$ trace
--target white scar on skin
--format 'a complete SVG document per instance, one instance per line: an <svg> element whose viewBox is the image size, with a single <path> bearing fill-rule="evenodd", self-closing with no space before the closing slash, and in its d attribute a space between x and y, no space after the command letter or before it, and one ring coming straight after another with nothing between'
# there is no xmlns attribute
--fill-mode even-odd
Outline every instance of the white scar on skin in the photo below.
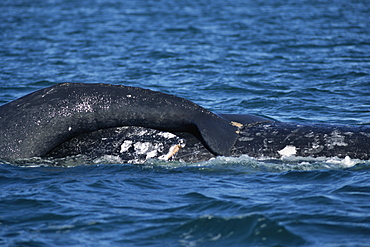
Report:
<svg viewBox="0 0 370 247"><path fill-rule="evenodd" d="M281 150L277 152L283 157L288 157L296 154L297 152L296 148L295 146L291 146L289 145L285 147Z"/></svg>

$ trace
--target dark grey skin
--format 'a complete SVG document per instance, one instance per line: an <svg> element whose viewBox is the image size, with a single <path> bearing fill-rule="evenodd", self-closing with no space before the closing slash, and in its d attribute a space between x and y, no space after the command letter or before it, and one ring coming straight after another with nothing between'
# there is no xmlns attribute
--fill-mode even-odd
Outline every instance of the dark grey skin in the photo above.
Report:
<svg viewBox="0 0 370 247"><path fill-rule="evenodd" d="M290 155L302 157L335 157L344 158L347 156L355 159L370 160L370 130L369 126L349 126L339 125L283 123L256 116L250 115L220 114L225 118L238 123L242 124L239 129L239 135L230 155L236 157L246 154L252 157L281 158L286 155ZM93 159L104 154L113 155L119 157L124 161L131 162L125 157L129 154L119 152L119 148L128 135L115 128L113 129L108 129L103 132L94 132L75 137L71 140L64 143L47 155L50 157L64 157L73 155L82 154ZM183 161L193 163L208 160L216 155L208 151L201 142L190 133L184 132L174 132L177 136L185 140L184 145L176 154L171 157L171 160ZM153 143L157 141L151 136L146 138L146 140ZM106 146L106 140L109 140L111 148ZM162 140L163 144L169 141Z"/></svg>
<svg viewBox="0 0 370 247"><path fill-rule="evenodd" d="M240 130L240 135L232 151L232 156L238 156L242 154L247 154L252 157L269 157L282 158L286 153L287 147L295 150L294 156L305 157L335 157L344 158L347 156L355 159L370 160L370 127L365 125L351 126L340 125L320 124L285 123L279 122L263 122L261 123L250 124L243 126Z"/></svg>
<svg viewBox="0 0 370 247"><path fill-rule="evenodd" d="M120 158L123 162L132 163L138 163L137 160L144 162L145 154L139 153L133 148L135 143L138 144L145 142L155 145L159 143L166 148L158 153L161 154L168 149L169 145L177 143L179 138L183 141L180 150L171 156L170 160L176 160L190 162L197 162L207 160L216 156L206 149L202 143L192 134L188 132L173 132L174 136L169 136L164 131L162 136L157 132L151 129L131 126L125 126L124 128L120 127L114 128L103 129L83 134L76 136L60 145L47 154L46 157L53 158L73 157L79 155L83 155L83 159L89 162L104 156L109 155ZM237 124L242 125L272 122L268 119L251 115L219 114L224 118ZM126 152L122 152L121 147L127 140L132 141L134 145ZM235 145L231 150L235 150ZM231 152L229 156L234 156ZM239 140L243 133L238 138Z"/></svg>
<svg viewBox="0 0 370 247"><path fill-rule="evenodd" d="M347 156L353 159L370 160L370 127L365 125L348 126L344 125L318 124L285 123L250 115L234 115L222 114L222 116L229 119L243 124L239 130L239 135L235 144L231 151L231 156L238 157L241 155L246 154L251 157L259 158L263 157L270 158L280 158L290 155L300 157L335 157L344 158ZM207 160L215 156L208 152L202 145L202 144L188 133L177 133L178 136L186 140L186 146L179 151L172 159L190 162L197 162Z"/></svg>
<svg viewBox="0 0 370 247"><path fill-rule="evenodd" d="M159 130L188 132L197 137L204 146L213 154L228 156L238 136L236 127L229 121L185 99L171 95L140 88L102 84L63 83L37 91L0 107L0 158L8 160L45 156L56 147L77 135L101 129L123 126L140 126Z"/></svg>

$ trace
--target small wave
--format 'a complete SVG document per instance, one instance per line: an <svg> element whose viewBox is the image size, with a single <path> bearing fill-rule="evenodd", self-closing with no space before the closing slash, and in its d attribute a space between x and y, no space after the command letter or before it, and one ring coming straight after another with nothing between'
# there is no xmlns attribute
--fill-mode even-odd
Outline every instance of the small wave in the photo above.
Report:
<svg viewBox="0 0 370 247"><path fill-rule="evenodd" d="M227 218L218 216L202 216L188 221L165 235L173 235L175 240L177 238L181 245L188 246L205 246L206 244L229 245L242 244L242 243L254 246L268 246L272 245L277 246L296 246L305 243L304 239L288 230L287 228L272 220L262 215L256 214L251 215L246 215ZM170 236L166 236L167 240Z"/></svg>
<svg viewBox="0 0 370 247"><path fill-rule="evenodd" d="M284 172L297 170L298 171L323 170L331 170L351 168L361 164L370 164L366 161L348 158L348 156L344 158L333 157L329 158L293 157L287 157L282 159L268 158L253 158L246 155L243 155L239 157L220 157L212 158L207 161L196 163L172 162L166 162L155 160L150 160L142 164L147 168L151 168L151 169L160 167L166 169L178 169L194 170L208 172L233 173L234 174L246 174L266 172Z"/></svg>
<svg viewBox="0 0 370 247"><path fill-rule="evenodd" d="M223 156L212 158L206 161L195 163L189 163L178 161L165 161L157 159L150 159L141 164L128 164L123 162L119 157L113 156L105 156L95 159L91 159L83 155L78 155L74 156L61 158L33 158L14 161L10 164L22 167L74 167L84 165L122 165L139 166L144 169L183 171L198 171L216 173L248 174L259 173L277 173L291 171L329 170L345 169L355 167L359 165L369 165L369 161L354 159L347 157L343 158L333 157L329 158L325 157L314 158L310 157L296 157L292 156L279 159L266 157L258 158L252 158L247 155L243 155L239 157L225 157Z"/></svg>

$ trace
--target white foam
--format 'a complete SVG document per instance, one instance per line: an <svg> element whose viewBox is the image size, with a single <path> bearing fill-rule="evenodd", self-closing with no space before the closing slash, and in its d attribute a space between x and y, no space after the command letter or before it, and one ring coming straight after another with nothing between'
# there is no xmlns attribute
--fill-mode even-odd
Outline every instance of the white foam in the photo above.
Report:
<svg viewBox="0 0 370 247"><path fill-rule="evenodd" d="M120 164L125 162L118 156L112 155L103 155L103 156L92 161L96 164L101 163L116 163Z"/></svg>
<svg viewBox="0 0 370 247"><path fill-rule="evenodd" d="M337 164L341 166L342 167L347 168L352 167L359 163L359 160L355 159L352 159L348 156L347 155L344 159L340 159L335 157L336 158L331 158L326 161L333 164Z"/></svg>

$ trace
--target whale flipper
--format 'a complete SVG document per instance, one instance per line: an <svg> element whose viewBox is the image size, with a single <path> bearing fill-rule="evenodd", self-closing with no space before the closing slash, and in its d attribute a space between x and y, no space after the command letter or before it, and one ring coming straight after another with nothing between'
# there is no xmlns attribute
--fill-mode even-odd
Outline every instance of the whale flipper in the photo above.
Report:
<svg viewBox="0 0 370 247"><path fill-rule="evenodd" d="M233 147L238 136L238 129L232 125L230 121L223 121L223 119L219 119L215 118L213 121L209 121L209 116L204 114L199 116L197 120L197 127L199 132L201 136L200 140L204 140L203 144L213 153L217 155L230 156L232 150L228 147Z"/></svg>

